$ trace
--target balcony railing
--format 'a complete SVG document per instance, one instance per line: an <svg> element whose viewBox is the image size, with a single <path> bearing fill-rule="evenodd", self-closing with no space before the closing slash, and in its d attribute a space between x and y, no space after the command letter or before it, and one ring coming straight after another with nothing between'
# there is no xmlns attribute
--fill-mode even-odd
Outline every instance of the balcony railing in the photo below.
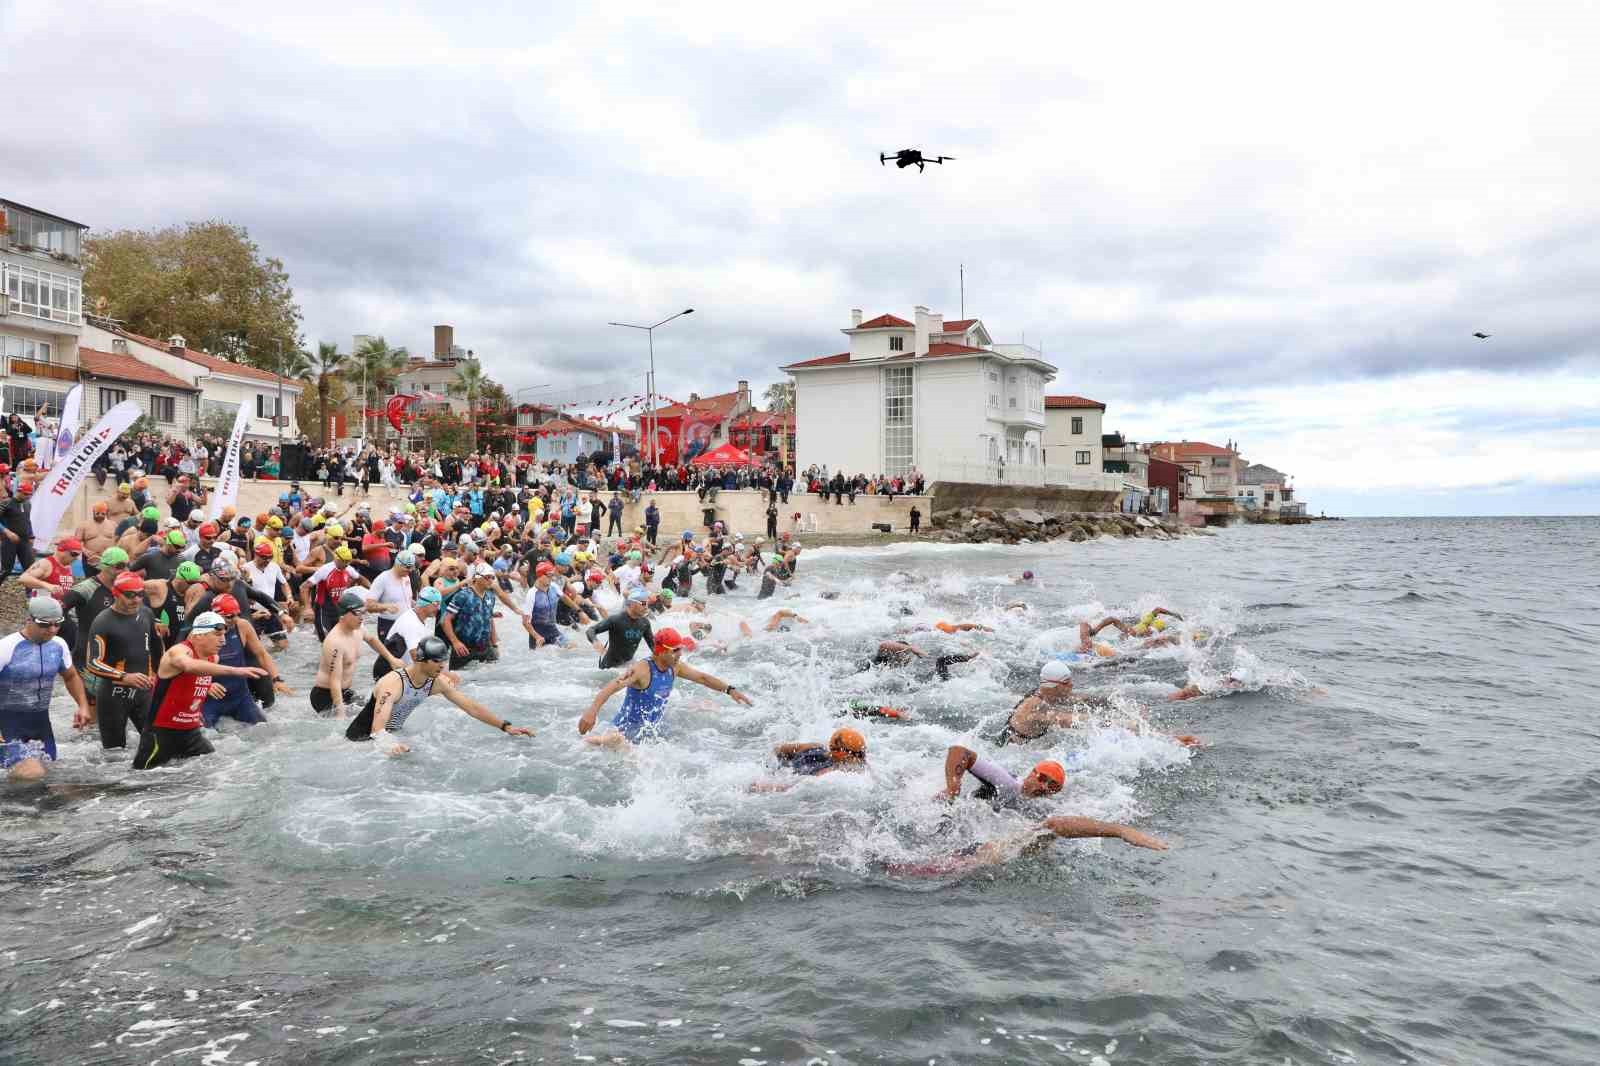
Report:
<svg viewBox="0 0 1600 1066"><path fill-rule="evenodd" d="M48 361L32 360L19 357L12 357L7 360L7 376L27 376L76 383L79 378L79 366Z"/></svg>

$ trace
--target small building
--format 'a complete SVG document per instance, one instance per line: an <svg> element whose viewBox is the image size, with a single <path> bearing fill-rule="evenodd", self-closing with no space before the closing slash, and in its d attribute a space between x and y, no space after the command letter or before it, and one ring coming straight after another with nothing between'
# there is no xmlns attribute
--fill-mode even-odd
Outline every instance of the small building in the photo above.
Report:
<svg viewBox="0 0 1600 1066"><path fill-rule="evenodd" d="M642 450L645 459L650 459L649 426L652 422L657 426L660 452L667 462L686 462L729 441L735 421L754 412L748 381L740 380L732 392L702 397L692 391L686 400L657 407L653 413L647 410L633 417L644 444Z"/></svg>
<svg viewBox="0 0 1600 1066"><path fill-rule="evenodd" d="M1150 456L1174 463L1183 468L1184 478L1179 498L1178 515L1187 525L1226 525L1237 511L1238 472L1245 465L1232 441L1224 448L1204 442L1179 441L1155 443L1150 446Z"/></svg>
<svg viewBox="0 0 1600 1066"><path fill-rule="evenodd" d="M1237 497L1244 508L1268 514L1304 514L1304 505L1294 499L1294 489L1290 482L1291 476L1264 464L1248 464L1240 471Z"/></svg>
<svg viewBox="0 0 1600 1066"><path fill-rule="evenodd" d="M202 393L200 387L122 351L104 351L83 347L78 350L78 362L84 390L81 412L85 426L92 424L120 403L131 399L164 435L185 439L190 437Z"/></svg>
<svg viewBox="0 0 1600 1066"><path fill-rule="evenodd" d="M987 483L1044 484L1046 480L1044 434L1046 425L1045 388L1057 372L1037 349L1024 344L996 344L981 319L946 320L923 305L915 307L911 321L887 314L864 320L860 309L851 310L851 325L841 330L848 340L848 351L797 361L780 368L794 377L798 468L817 466L846 473L909 475L920 471L927 479ZM1091 476L1100 481L1099 467L1093 466Z"/></svg>
<svg viewBox="0 0 1600 1066"><path fill-rule="evenodd" d="M1175 463L1150 455L1148 459L1147 479L1148 491L1146 503L1146 513L1157 516L1174 516L1178 514L1184 468Z"/></svg>
<svg viewBox="0 0 1600 1066"><path fill-rule="evenodd" d="M538 462L558 461L568 463L600 453L612 453L613 432L621 449L625 452L633 447L633 432L625 429L617 429L570 416L563 416L546 420L520 432L525 437L531 434L533 438L533 455Z"/></svg>
<svg viewBox="0 0 1600 1066"><path fill-rule="evenodd" d="M1044 401L1046 422L1043 439L1044 461L1047 466L1066 469L1066 476L1102 473L1104 459L1102 433L1105 404L1078 395L1046 395Z"/></svg>
<svg viewBox="0 0 1600 1066"><path fill-rule="evenodd" d="M1123 492L1120 509L1124 513L1151 513L1149 500L1150 488L1148 477L1150 458L1137 444L1127 441L1120 432L1102 435L1101 440L1103 454L1102 467L1106 474L1122 478Z"/></svg>
<svg viewBox="0 0 1600 1066"><path fill-rule="evenodd" d="M79 381L78 354L82 324L82 247L87 225L0 197L0 373L5 381L0 391L0 412L21 414L31 420L42 405L50 416L59 419L67 393Z"/></svg>

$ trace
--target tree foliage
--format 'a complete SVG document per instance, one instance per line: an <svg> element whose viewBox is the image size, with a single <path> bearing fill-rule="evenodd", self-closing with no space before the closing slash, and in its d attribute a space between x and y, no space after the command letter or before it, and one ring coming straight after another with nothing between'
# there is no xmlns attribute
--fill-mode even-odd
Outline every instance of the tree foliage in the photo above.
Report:
<svg viewBox="0 0 1600 1066"><path fill-rule="evenodd" d="M794 410L794 391L795 387L793 382L782 381L773 383L766 388L763 398L769 412L782 412Z"/></svg>
<svg viewBox="0 0 1600 1066"><path fill-rule="evenodd" d="M320 342L315 353L309 357L309 376L315 385L317 396L318 428L314 438L320 447L333 443L328 439L329 409L335 409L347 399L348 393L344 378L349 356L339 351L336 343Z"/></svg>
<svg viewBox="0 0 1600 1066"><path fill-rule="evenodd" d="M382 336L365 339L350 357L343 372L345 381L361 395L363 407L370 410L378 408L377 397L387 395L407 363L408 353L404 347L390 348ZM368 431L376 425L375 416L364 416L362 438L369 438L372 434Z"/></svg>
<svg viewBox="0 0 1600 1066"><path fill-rule="evenodd" d="M221 221L205 221L153 230L122 230L89 238L85 245L84 306L92 312L118 319L134 332L162 340L176 333L183 336L188 346L265 369L270 368L279 347L286 351L299 351L301 315L281 259L264 256L244 227Z"/></svg>

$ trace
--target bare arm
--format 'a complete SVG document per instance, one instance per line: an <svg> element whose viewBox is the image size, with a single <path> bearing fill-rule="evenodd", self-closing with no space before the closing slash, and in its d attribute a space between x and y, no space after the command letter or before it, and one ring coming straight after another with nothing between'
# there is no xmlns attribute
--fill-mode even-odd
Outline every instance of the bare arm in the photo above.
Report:
<svg viewBox="0 0 1600 1066"><path fill-rule="evenodd" d="M748 706L753 702L730 683L692 668L680 662L675 668L675 672L678 677L698 683L713 690L729 695L734 701Z"/></svg>
<svg viewBox="0 0 1600 1066"><path fill-rule="evenodd" d="M948 748L945 766L946 787L941 795L945 798L953 799L960 795L963 778L977 759L976 753L966 747L955 745Z"/></svg>
<svg viewBox="0 0 1600 1066"><path fill-rule="evenodd" d="M642 666L648 669L645 662L641 661L632 665L626 672L614 679L602 688L578 722L578 733L587 735L594 726L599 711L609 699L639 677L639 671Z"/></svg>
<svg viewBox="0 0 1600 1066"><path fill-rule="evenodd" d="M385 731L395 702L399 695L400 683L397 671L385 676L379 681L373 690L374 704L374 711L370 732L374 735Z"/></svg>
<svg viewBox="0 0 1600 1066"><path fill-rule="evenodd" d="M179 643L167 651L158 670L158 675L164 677L174 677L181 673L215 677L222 676L236 676L250 678L266 676L267 671L257 667L242 666L236 667L198 658L192 655L186 645Z"/></svg>
<svg viewBox="0 0 1600 1066"><path fill-rule="evenodd" d="M819 746L818 745L806 742L792 742L778 745L774 749L774 755L780 758L794 755L802 751Z"/></svg>
<svg viewBox="0 0 1600 1066"><path fill-rule="evenodd" d="M1182 615L1162 607L1157 607L1150 613L1154 615L1165 615L1179 620L1183 620Z"/></svg>
<svg viewBox="0 0 1600 1066"><path fill-rule="evenodd" d="M1089 838L1094 837L1120 839L1133 846L1148 848L1154 850L1167 850L1167 845L1159 839L1128 826L1079 817L1060 816L1046 819L1042 826L1062 838Z"/></svg>
<svg viewBox="0 0 1600 1066"><path fill-rule="evenodd" d="M468 715L509 735L528 736L536 735L532 729L512 725L492 712L487 707L463 693L453 685L442 679L435 682L435 690Z"/></svg>
<svg viewBox="0 0 1600 1066"><path fill-rule="evenodd" d="M1089 630L1091 636L1096 635L1104 629L1113 626L1126 635L1131 632L1130 627L1115 617L1108 617L1100 622Z"/></svg>
<svg viewBox="0 0 1600 1066"><path fill-rule="evenodd" d="M48 558L36 562L23 573L20 580L24 587L49 592L54 590L55 586L45 579L50 571Z"/></svg>
<svg viewBox="0 0 1600 1066"><path fill-rule="evenodd" d="M76 707L73 722L74 728L84 728L91 722L91 716L87 696L82 680L77 671L71 668L70 663L59 673L69 694L74 700Z"/></svg>

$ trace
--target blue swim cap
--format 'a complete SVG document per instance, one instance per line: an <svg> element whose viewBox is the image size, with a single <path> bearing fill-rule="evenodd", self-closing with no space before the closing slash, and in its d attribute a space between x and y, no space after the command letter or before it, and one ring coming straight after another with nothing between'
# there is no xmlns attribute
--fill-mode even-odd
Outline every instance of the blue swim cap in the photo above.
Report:
<svg viewBox="0 0 1600 1066"><path fill-rule="evenodd" d="M570 552L562 551L554 555L554 561L557 565L568 566L572 565L572 556Z"/></svg>
<svg viewBox="0 0 1600 1066"><path fill-rule="evenodd" d="M693 540L695 533L691 530L685 530L682 535L682 540L687 542Z"/></svg>

